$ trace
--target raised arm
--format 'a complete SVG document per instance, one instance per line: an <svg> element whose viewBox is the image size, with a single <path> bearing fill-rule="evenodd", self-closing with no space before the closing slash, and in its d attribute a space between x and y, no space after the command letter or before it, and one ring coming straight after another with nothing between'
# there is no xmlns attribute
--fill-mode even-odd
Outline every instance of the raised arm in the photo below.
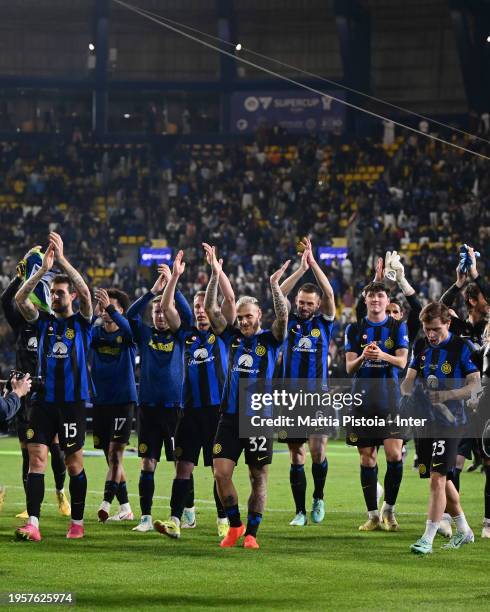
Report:
<svg viewBox="0 0 490 612"><path fill-rule="evenodd" d="M178 311L175 305L175 289L180 277L185 269L185 262L182 261L184 253L181 249L177 254L174 260L173 268L168 281L163 292L161 302L161 307L165 314L166 319L170 329L175 334L181 326L181 319Z"/></svg>
<svg viewBox="0 0 490 612"><path fill-rule="evenodd" d="M233 325L236 319L236 304L234 291L227 275L221 270L218 283L223 297L223 301L221 305L221 311L226 320L228 325ZM212 266L213 247L207 243L202 243L206 255L207 263ZM223 263L223 259L219 259L219 262L222 268Z"/></svg>
<svg viewBox="0 0 490 612"><path fill-rule="evenodd" d="M97 307L106 311L112 320L117 326L122 335L129 339L133 339L133 334L129 322L125 316L118 312L114 305L110 303L110 299L106 289L100 288L95 290L95 298L97 301Z"/></svg>
<svg viewBox="0 0 490 612"><path fill-rule="evenodd" d="M204 306L206 313L210 319L211 325L215 333L219 335L224 331L227 326L227 321L220 309L217 300L217 294L219 279L222 270L221 265L217 259L214 247L212 247L212 255L211 260L212 272L206 291L204 302Z"/></svg>
<svg viewBox="0 0 490 612"><path fill-rule="evenodd" d="M289 259L270 277L270 283L272 294L274 311L276 317L272 325L271 330L276 340L281 341L285 339L287 333L288 315L288 305L287 300L280 288L279 281L282 276L289 265L290 261Z"/></svg>
<svg viewBox="0 0 490 612"><path fill-rule="evenodd" d="M19 311L15 306L15 296L22 283L22 279L18 276L15 276L11 281L6 289L5 289L0 298L3 310L7 321L14 332L17 332L20 325L24 324L24 320Z"/></svg>
<svg viewBox="0 0 490 612"><path fill-rule="evenodd" d="M334 293L327 277L314 257L311 241L307 238L305 240L308 263L314 275L323 294L322 300L320 306L320 310L324 316L330 319L334 319L336 310Z"/></svg>
<svg viewBox="0 0 490 612"><path fill-rule="evenodd" d="M61 236L55 232L51 232L49 236L50 242L54 249L57 262L64 272L65 272L72 282L78 295L80 308L80 312L84 318L90 321L93 315L92 298L90 291L85 281L79 273L69 262L64 255L64 251L63 242Z"/></svg>
<svg viewBox="0 0 490 612"><path fill-rule="evenodd" d="M52 267L54 263L55 253L54 245L50 244L43 258L42 264L38 271L27 280L20 288L15 296L15 301L20 312L27 322L32 322L36 321L39 315L37 308L32 302L29 297L30 293L34 290L38 283L42 278Z"/></svg>
<svg viewBox="0 0 490 612"><path fill-rule="evenodd" d="M302 253L299 267L291 274L280 284L280 288L283 295L287 297L292 290L305 273L309 268L308 259L308 253L305 248Z"/></svg>

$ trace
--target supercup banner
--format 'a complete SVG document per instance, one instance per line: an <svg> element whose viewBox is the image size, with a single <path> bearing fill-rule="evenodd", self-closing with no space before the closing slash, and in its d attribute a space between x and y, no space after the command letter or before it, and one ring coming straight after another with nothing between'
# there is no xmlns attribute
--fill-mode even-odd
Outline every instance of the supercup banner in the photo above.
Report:
<svg viewBox="0 0 490 612"><path fill-rule="evenodd" d="M303 134L315 131L335 131L339 133L343 131L345 123L345 106L329 97L329 93L337 98L344 99L344 92L332 91L321 95L302 90L284 91L236 92L232 94L231 103L231 132L244 134L251 133L262 127L272 127L277 124L292 134Z"/></svg>

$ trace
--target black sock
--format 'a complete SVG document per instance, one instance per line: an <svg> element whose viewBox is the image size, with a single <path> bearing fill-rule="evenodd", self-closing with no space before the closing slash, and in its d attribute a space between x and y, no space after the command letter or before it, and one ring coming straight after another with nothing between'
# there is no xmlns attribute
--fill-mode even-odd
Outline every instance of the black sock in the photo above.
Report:
<svg viewBox="0 0 490 612"><path fill-rule="evenodd" d="M254 537L256 537L258 529L262 519L262 514L260 513L248 511L247 524L245 535L251 535Z"/></svg>
<svg viewBox="0 0 490 612"><path fill-rule="evenodd" d="M368 511L372 511L377 509L377 482L378 466L371 467L363 466L361 464L360 473L361 484L366 505Z"/></svg>
<svg viewBox="0 0 490 612"><path fill-rule="evenodd" d="M40 512L41 506L44 496L45 483L44 482L44 474L36 473L29 473L27 476L26 488L27 510L28 515L31 516L40 517Z"/></svg>
<svg viewBox="0 0 490 612"><path fill-rule="evenodd" d="M72 520L83 520L87 489L87 479L84 469L80 473L74 476L70 476L69 487L71 502L71 516Z"/></svg>
<svg viewBox="0 0 490 612"><path fill-rule="evenodd" d="M306 476L304 470L304 465L299 465L291 464L290 471L290 483L293 496L296 507L296 513L302 512L302 513L306 514L305 504L306 494Z"/></svg>
<svg viewBox="0 0 490 612"><path fill-rule="evenodd" d="M129 503L127 488L126 481L121 481L118 486L118 488L116 492L116 497L120 505L127 504Z"/></svg>
<svg viewBox="0 0 490 612"><path fill-rule="evenodd" d="M154 472L142 470L140 473L139 486L140 506L142 515L151 515L151 511L154 492Z"/></svg>
<svg viewBox="0 0 490 612"><path fill-rule="evenodd" d="M484 465L485 478L486 477L484 493L485 499L485 518L490 519L490 465Z"/></svg>
<svg viewBox="0 0 490 612"><path fill-rule="evenodd" d="M403 475L403 460L391 462L387 460L387 468L384 481L385 498L385 502L391 505L395 505L402 479Z"/></svg>
<svg viewBox="0 0 490 612"><path fill-rule="evenodd" d="M225 508L225 512L228 518L231 527L240 527L241 521L240 513L238 504L231 506Z"/></svg>
<svg viewBox="0 0 490 612"><path fill-rule="evenodd" d="M179 479L175 478L173 481L170 504L171 510L171 515L179 519L180 521L189 494L189 488L191 485L191 479Z"/></svg>
<svg viewBox="0 0 490 612"><path fill-rule="evenodd" d="M456 467L455 467L453 471L452 477L452 481L455 487L458 492L460 491L460 475L462 470Z"/></svg>
<svg viewBox="0 0 490 612"><path fill-rule="evenodd" d="M314 482L314 488L313 499L323 499L324 495L324 489L328 471L328 461L326 457L322 463L312 463L312 474Z"/></svg>
<svg viewBox="0 0 490 612"><path fill-rule="evenodd" d="M217 511L217 514L218 518L226 518L226 513L224 508L219 497L218 491L217 488L216 481L214 481L213 490L214 497Z"/></svg>
<svg viewBox="0 0 490 612"><path fill-rule="evenodd" d="M27 478L29 470L29 457L28 450L27 448L23 448L21 449L22 453L22 480L24 488L25 494L27 491Z"/></svg>
<svg viewBox="0 0 490 612"><path fill-rule="evenodd" d="M194 483L193 474L191 474L189 482L190 482L189 489L186 498L185 503L185 507L188 508L193 508L194 506Z"/></svg>
<svg viewBox="0 0 490 612"><path fill-rule="evenodd" d="M66 473L66 467L64 461L64 453L61 449L59 443L54 443L50 445L51 465L55 482L55 486L58 491L62 490L64 488Z"/></svg>
<svg viewBox="0 0 490 612"><path fill-rule="evenodd" d="M105 483L104 494L104 501L109 502L107 503L111 504L114 498L119 486L117 482L111 480L107 480Z"/></svg>

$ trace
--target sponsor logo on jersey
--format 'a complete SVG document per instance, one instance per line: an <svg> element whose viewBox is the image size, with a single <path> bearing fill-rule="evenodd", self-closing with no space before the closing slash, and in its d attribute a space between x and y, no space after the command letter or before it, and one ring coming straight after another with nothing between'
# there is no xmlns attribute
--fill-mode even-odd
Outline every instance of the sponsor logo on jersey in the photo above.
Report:
<svg viewBox="0 0 490 612"><path fill-rule="evenodd" d="M238 366L244 367L247 368L251 368L253 365L253 359L252 355L244 354L239 357L238 362Z"/></svg>
<svg viewBox="0 0 490 612"><path fill-rule="evenodd" d="M52 351L47 357L58 359L64 359L68 358L68 347L64 342L58 341L53 344Z"/></svg>
<svg viewBox="0 0 490 612"><path fill-rule="evenodd" d="M202 347L203 348L199 348L194 351L193 355L196 360L203 360L207 358L208 358L208 352L206 348Z"/></svg>
<svg viewBox="0 0 490 612"><path fill-rule="evenodd" d="M297 345L293 347L292 351L303 352L317 352L317 348L313 346L312 340L308 337L304 336L299 339L299 340Z"/></svg>
<svg viewBox="0 0 490 612"><path fill-rule="evenodd" d="M155 341L153 339L149 341L149 346L155 350L160 351L166 352L170 352L172 351L174 347L174 343L173 341L165 343L161 342Z"/></svg>

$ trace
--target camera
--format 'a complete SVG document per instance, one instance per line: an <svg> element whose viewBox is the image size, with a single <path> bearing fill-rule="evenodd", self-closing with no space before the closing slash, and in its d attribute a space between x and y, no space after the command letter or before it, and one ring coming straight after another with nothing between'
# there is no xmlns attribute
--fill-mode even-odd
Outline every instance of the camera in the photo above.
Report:
<svg viewBox="0 0 490 612"><path fill-rule="evenodd" d="M11 379L14 377L16 380L20 380L26 376L26 373L16 370L12 370L9 375L8 380L5 385L8 392L12 391L11 383ZM31 393L37 392L41 390L43 386L42 378L39 376L31 376Z"/></svg>

